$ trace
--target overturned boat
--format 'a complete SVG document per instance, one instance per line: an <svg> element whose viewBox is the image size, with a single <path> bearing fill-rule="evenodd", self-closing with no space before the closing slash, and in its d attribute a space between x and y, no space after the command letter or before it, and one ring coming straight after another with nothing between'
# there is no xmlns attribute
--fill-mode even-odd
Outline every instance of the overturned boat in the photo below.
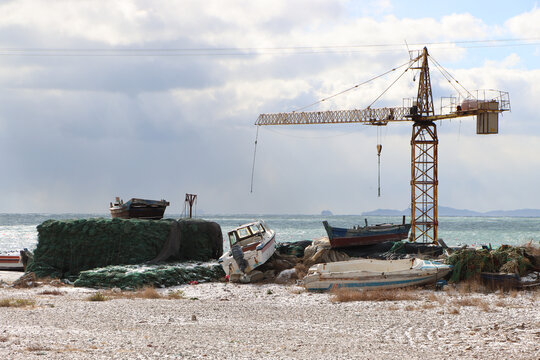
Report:
<svg viewBox="0 0 540 360"><path fill-rule="evenodd" d="M222 255L218 261L223 268L230 281L244 281L249 282L249 273L259 266L265 263L275 252L275 232L269 228L261 219L254 222L242 225L228 232L228 238L230 246L230 251Z"/></svg>
<svg viewBox="0 0 540 360"><path fill-rule="evenodd" d="M404 216L402 224L379 224L368 226L366 218L365 222L365 226L356 226L352 228L343 228L330 226L327 221L322 221L329 238L331 247L336 248L369 245L390 241L398 241L407 238L412 224L406 224Z"/></svg>
<svg viewBox="0 0 540 360"><path fill-rule="evenodd" d="M307 290L314 291L330 290L334 287L340 288L379 289L388 289L429 284L433 283L447 275L451 270L453 266L431 261L413 258L397 260L385 260L363 259L317 264L311 267L302 281Z"/></svg>
<svg viewBox="0 0 540 360"><path fill-rule="evenodd" d="M162 200L153 200L134 198L130 199L129 201L124 203L119 197L116 197L115 203L110 203L110 212L112 218L118 218L127 219L134 218L158 220L163 218L166 207L170 205L168 201Z"/></svg>

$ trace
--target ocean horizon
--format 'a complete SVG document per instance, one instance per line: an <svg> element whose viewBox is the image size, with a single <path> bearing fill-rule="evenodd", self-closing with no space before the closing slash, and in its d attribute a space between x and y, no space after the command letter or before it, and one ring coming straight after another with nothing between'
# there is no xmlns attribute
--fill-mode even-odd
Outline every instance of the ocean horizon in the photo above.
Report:
<svg viewBox="0 0 540 360"><path fill-rule="evenodd" d="M486 244L495 247L502 245L521 245L529 242L540 243L540 217L503 217L489 216L473 217L439 216L439 238L443 239L449 246L457 246L464 245L477 246ZM369 224L390 223L402 223L402 216L331 215L327 216L319 215L277 214L237 214L233 215L206 214L195 217L217 222L221 227L225 240L227 232L239 225L257 219L263 219L269 227L275 230L278 242L292 242L304 240L312 240L327 235L321 222L326 219L331 225L341 227L350 227L363 224L366 218ZM37 246L38 238L37 225L49 219L65 220L95 217L110 218L110 214L104 213L87 214L69 213L56 214L48 213L29 213L25 214L5 213L0 215L0 251L11 251L26 248L33 250ZM165 218L179 219L183 214L166 214Z"/></svg>

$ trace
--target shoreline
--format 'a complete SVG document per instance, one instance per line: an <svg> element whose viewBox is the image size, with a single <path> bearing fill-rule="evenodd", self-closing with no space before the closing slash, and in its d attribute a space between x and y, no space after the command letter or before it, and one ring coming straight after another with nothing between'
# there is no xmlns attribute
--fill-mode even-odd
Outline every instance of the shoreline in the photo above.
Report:
<svg viewBox="0 0 540 360"><path fill-rule="evenodd" d="M22 307L0 307L0 316L5 324L0 333L0 357L14 359L123 359L127 358L170 359L348 359L475 358L500 358L531 359L540 358L540 332L539 291L481 294L450 290L437 292L421 289L403 290L415 296L417 300L333 302L333 294L307 292L297 285L257 284L244 285L220 282L156 289L162 298L156 299L123 297L120 291L118 296L105 301L88 301L89 296L101 292L93 289L45 285L31 289L0 288L0 299L26 299L34 301L34 305Z"/></svg>

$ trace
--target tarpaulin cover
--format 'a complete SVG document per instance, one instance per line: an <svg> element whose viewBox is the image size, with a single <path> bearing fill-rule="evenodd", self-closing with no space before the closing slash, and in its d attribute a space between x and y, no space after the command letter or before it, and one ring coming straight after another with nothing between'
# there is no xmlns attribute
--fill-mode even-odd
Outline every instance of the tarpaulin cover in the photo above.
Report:
<svg viewBox="0 0 540 360"><path fill-rule="evenodd" d="M38 277L74 278L82 271L111 265L128 264L140 264L156 259L156 261L179 260L189 260L206 261L218 258L220 254L217 244L222 245L222 237L219 225L210 221L188 219L176 221L172 219L154 220L93 218L95 219L61 220L47 220L38 226L38 242L33 261L27 266L27 272L35 272Z"/></svg>

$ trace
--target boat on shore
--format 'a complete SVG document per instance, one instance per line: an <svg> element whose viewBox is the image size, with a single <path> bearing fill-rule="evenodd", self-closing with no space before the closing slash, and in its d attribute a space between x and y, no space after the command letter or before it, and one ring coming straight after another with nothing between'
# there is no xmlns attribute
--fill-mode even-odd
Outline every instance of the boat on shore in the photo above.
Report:
<svg viewBox="0 0 540 360"><path fill-rule="evenodd" d="M224 271L231 281L236 281L249 282L250 274L254 269L268 261L275 251L275 232L268 227L261 219L247 224L242 225L228 232L228 239L230 247L230 251L222 255L218 261L221 265Z"/></svg>
<svg viewBox="0 0 540 360"><path fill-rule="evenodd" d="M0 270L4 270L23 271L24 269L23 259L22 258L20 252L10 251L11 252L0 253Z"/></svg>
<svg viewBox="0 0 540 360"><path fill-rule="evenodd" d="M343 228L330 226L327 221L322 221L330 241L330 246L333 248L338 248L376 244L389 241L399 241L407 238L412 224L405 224L405 217L403 217L403 224L378 224L369 226L366 218L365 222L365 226L356 226L352 228Z"/></svg>
<svg viewBox="0 0 540 360"><path fill-rule="evenodd" d="M311 267L303 280L303 284L309 291L322 291L329 290L335 287L340 288L375 289L389 289L429 284L445 277L451 270L453 266L431 261L412 258L397 260L385 260L363 259L317 264Z"/></svg>
<svg viewBox="0 0 540 360"><path fill-rule="evenodd" d="M115 203L110 203L110 208L109 208L112 218L117 218L128 219L133 218L158 220L163 218L166 207L170 205L169 201L161 200L153 200L134 198L130 199L129 201L124 203L119 197L116 197Z"/></svg>

